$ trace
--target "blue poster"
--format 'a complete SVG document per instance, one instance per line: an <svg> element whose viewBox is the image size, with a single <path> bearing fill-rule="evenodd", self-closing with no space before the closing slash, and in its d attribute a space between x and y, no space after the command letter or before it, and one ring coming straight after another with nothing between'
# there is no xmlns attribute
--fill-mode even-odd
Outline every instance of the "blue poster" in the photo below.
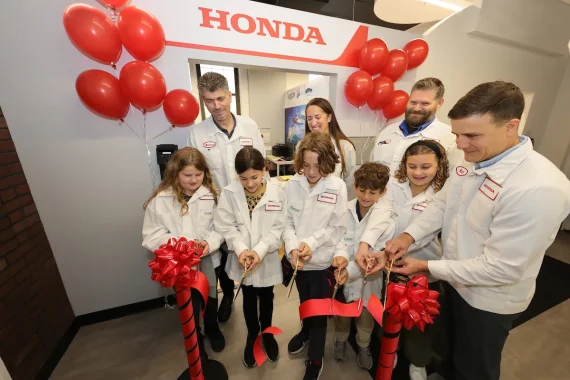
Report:
<svg viewBox="0 0 570 380"><path fill-rule="evenodd" d="M300 105L285 109L285 133L286 141L294 144L295 145L304 137L305 129L305 105Z"/></svg>

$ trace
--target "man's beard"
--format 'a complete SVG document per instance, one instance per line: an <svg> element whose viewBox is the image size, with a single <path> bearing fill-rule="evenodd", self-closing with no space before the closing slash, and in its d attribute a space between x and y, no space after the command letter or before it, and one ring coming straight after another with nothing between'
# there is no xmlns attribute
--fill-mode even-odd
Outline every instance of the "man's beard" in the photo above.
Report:
<svg viewBox="0 0 570 380"><path fill-rule="evenodd" d="M407 125L411 127L416 128L426 123L431 120L434 114L433 112L418 112L410 111L406 110L405 115L405 120ZM411 119L410 115L419 115L423 116L418 119Z"/></svg>

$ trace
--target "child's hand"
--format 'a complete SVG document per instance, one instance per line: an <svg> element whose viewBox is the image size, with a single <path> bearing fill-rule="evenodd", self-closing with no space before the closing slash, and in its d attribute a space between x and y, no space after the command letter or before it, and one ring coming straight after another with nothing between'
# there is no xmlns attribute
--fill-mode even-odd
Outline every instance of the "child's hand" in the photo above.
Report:
<svg viewBox="0 0 570 380"><path fill-rule="evenodd" d="M369 271L368 269L368 274L372 274L376 273L381 270L383 270L385 266L388 259L388 255L385 251L382 251L378 252L368 253L367 258L370 262Z"/></svg>
<svg viewBox="0 0 570 380"><path fill-rule="evenodd" d="M247 264L248 267L249 265L249 251L247 250L245 250L241 252L238 258L239 264L245 268Z"/></svg>
<svg viewBox="0 0 570 380"><path fill-rule="evenodd" d="M385 249L387 253L390 260L398 260L405 255L410 245L414 243L414 239L408 233L402 233L398 238L387 241Z"/></svg>
<svg viewBox="0 0 570 380"><path fill-rule="evenodd" d="M362 271L366 271L369 266L369 252L368 248L362 249L361 249L365 243L361 243L360 247L357 252L355 256L355 262L358 264ZM376 263L370 263L370 265L374 265ZM366 247L368 247L367 244Z"/></svg>
<svg viewBox="0 0 570 380"><path fill-rule="evenodd" d="M199 257L203 257L209 254L209 245L207 241L200 241L202 242L198 242L198 247L202 249L202 255Z"/></svg>
<svg viewBox="0 0 570 380"><path fill-rule="evenodd" d="M260 258L256 251L250 250L252 251L248 251L248 256L250 260L250 264L248 266L248 270L252 270L259 265L260 261Z"/></svg>
<svg viewBox="0 0 570 380"><path fill-rule="evenodd" d="M308 261L312 256L312 251L308 244L304 242L301 242L299 250L299 254L300 258L304 261Z"/></svg>
<svg viewBox="0 0 570 380"><path fill-rule="evenodd" d="M339 270L345 269L348 264L348 260L345 257L339 256L335 257L334 257L331 265Z"/></svg>
<svg viewBox="0 0 570 380"><path fill-rule="evenodd" d="M348 278L348 271L345 269L340 269L342 270L337 269L336 271L335 269L335 276L339 285L343 285L347 282ZM339 272L340 270L340 274Z"/></svg>
<svg viewBox="0 0 570 380"><path fill-rule="evenodd" d="M291 253L292 257L291 264L294 270L297 266L298 269L302 269L303 267L303 260L300 259L298 250L293 250Z"/></svg>

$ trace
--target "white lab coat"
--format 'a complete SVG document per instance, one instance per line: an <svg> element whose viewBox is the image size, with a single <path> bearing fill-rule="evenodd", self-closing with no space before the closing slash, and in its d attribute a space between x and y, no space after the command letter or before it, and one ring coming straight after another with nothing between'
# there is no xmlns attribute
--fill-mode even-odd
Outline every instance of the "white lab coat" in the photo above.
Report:
<svg viewBox="0 0 570 380"><path fill-rule="evenodd" d="M284 234L285 249L289 260L291 261L291 251L299 248L301 242L307 243L312 251L312 257L304 263L302 270L323 270L329 268L332 264L332 260L335 255L335 247L346 231L347 215L347 195L345 183L338 177L331 175L324 177L311 189L305 175L296 174L287 183L286 191L288 203Z"/></svg>
<svg viewBox="0 0 570 380"><path fill-rule="evenodd" d="M341 149L343 150L345 158L346 173L343 174L342 169L342 162L336 163L333 175L342 179L345 183L347 188L347 192L348 200L354 199L355 195L354 188L354 172L356 171L357 167L356 151L352 144L346 140L340 140ZM331 141L334 147L336 153L340 160L340 152L338 147L335 141L331 135ZM299 142L296 147L296 152L300 144Z"/></svg>
<svg viewBox="0 0 570 380"><path fill-rule="evenodd" d="M394 236L397 237L401 235L414 219L423 213L436 195L432 186L428 187L425 191L413 197L409 182L400 183L396 178L392 177L388 185L389 191L389 196L392 201L392 217L395 223L395 231ZM407 255L420 260L439 260L442 255L442 248L437 236L437 232L415 243L408 251ZM437 280L428 273L424 273L431 283Z"/></svg>
<svg viewBox="0 0 570 380"><path fill-rule="evenodd" d="M236 119L236 125L231 138L229 140L226 134L219 130L211 117L210 117L198 124L190 127L189 132L188 145L201 151L207 159L208 166L212 172L214 181L219 192L232 182L237 180L237 174L235 170L235 155L245 146L252 146L261 152L264 157L266 157L265 146L258 127L256 123L250 118L234 115Z"/></svg>
<svg viewBox="0 0 570 380"><path fill-rule="evenodd" d="M449 282L473 308L500 314L513 314L522 312L527 308L535 292L536 279L546 250L554 240L562 221L570 212L570 182L559 169L544 157L534 151L530 139L526 138L522 145L489 167L473 170L454 171L442 190L436 194L432 203L405 231L418 240L435 232L442 227L443 259L428 262L429 270L435 277Z"/></svg>
<svg viewBox="0 0 570 380"><path fill-rule="evenodd" d="M285 192L278 184L267 182L266 192L254 209L250 218L244 189L239 182L234 182L226 187L223 191L216 210L214 220L215 228L226 240L229 249L235 253L229 253L225 271L232 280L240 282L244 269L239 263L238 259L240 254L245 250L253 250L258 254L261 261L257 268L245 278L244 285L252 285L256 287L267 287L282 283L283 278L279 250L281 246L285 220L286 208L286 201Z"/></svg>
<svg viewBox="0 0 570 380"><path fill-rule="evenodd" d="M443 123L436 118L428 127L421 131L404 137L404 135L400 128L400 122L389 125L376 137L369 161L381 163L389 167L391 175L394 175L400 164L406 149L412 144L420 140L428 139L435 140L443 146L450 157L450 168L454 169L456 164L456 160L464 158L462 152L458 152L456 147L455 138L451 131L451 127Z"/></svg>
<svg viewBox="0 0 570 380"><path fill-rule="evenodd" d="M215 207L214 195L205 187L201 185L188 202L188 212L181 217L181 207L174 193L170 188L157 194L146 208L142 232L143 238L142 246L153 252L172 237L177 238L184 237L188 240L208 241L210 254L203 257L200 266L201 271L206 275L209 283L209 297L216 297L216 281L214 269L220 265L220 257L219 248L223 241L222 236L214 230L213 216Z"/></svg>
<svg viewBox="0 0 570 380"><path fill-rule="evenodd" d="M357 204L357 199L353 199L348 204L348 217L347 230L342 241L337 246L338 251L346 251L349 263L347 269L349 276L347 283L344 286L344 294L347 302L351 302L359 299L363 293L363 303L366 307L371 294L375 294L380 298L383 284L383 275L382 271L368 276L366 286L362 289L363 277L360 268L355 261L355 257L361 237L370 220L372 209L359 221L356 210ZM377 220L376 228L383 230L382 234L373 247L373 251L379 251L384 248L387 241L393 237L395 226L394 222L389 216L382 220ZM334 256L345 256L345 254L339 252ZM379 198L378 202L383 202L383 198Z"/></svg>

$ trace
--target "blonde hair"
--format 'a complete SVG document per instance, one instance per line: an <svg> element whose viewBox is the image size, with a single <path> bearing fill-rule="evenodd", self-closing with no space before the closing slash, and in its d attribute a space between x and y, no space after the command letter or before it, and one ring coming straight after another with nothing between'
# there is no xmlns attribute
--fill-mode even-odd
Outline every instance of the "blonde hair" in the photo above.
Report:
<svg viewBox="0 0 570 380"><path fill-rule="evenodd" d="M340 159L336 153L330 138L329 135L320 133L309 133L300 141L299 148L295 155L294 164L295 171L299 174L303 173L304 155L304 151L311 151L317 153L320 172L324 176L334 173L337 162L340 163Z"/></svg>
<svg viewBox="0 0 570 380"><path fill-rule="evenodd" d="M164 172L164 178L161 183L144 205L143 208L146 209L151 201L162 191L164 191L171 187L175 195L178 202L182 208L180 216L185 215L188 211L188 205L184 198L184 190L180 185L178 179L178 174L188 166L193 166L198 170L204 172L203 186L209 189L213 196L217 205L217 200L218 192L213 183L212 175L203 154L196 148L186 147L176 151L169 161Z"/></svg>

